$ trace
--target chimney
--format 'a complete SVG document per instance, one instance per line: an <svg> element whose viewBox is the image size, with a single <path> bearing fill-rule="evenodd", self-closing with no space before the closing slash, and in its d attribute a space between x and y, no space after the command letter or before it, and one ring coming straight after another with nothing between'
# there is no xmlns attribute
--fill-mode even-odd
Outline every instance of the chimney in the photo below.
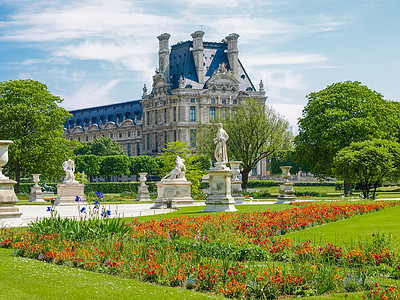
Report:
<svg viewBox="0 0 400 300"><path fill-rule="evenodd" d="M159 41L159 71L164 74L165 77L168 82L169 80L169 39L171 35L167 33L164 33L157 37Z"/></svg>
<svg viewBox="0 0 400 300"><path fill-rule="evenodd" d="M232 72L235 78L238 79L238 46L237 48L238 39L239 35L235 33L231 33L225 38L228 43L228 50L227 52L230 69Z"/></svg>
<svg viewBox="0 0 400 300"><path fill-rule="evenodd" d="M205 82L204 81L203 52L204 48L203 47L203 36L206 33L201 30L197 31L192 34L191 35L193 39L193 47L192 51L194 59L196 71L199 83L203 84Z"/></svg>

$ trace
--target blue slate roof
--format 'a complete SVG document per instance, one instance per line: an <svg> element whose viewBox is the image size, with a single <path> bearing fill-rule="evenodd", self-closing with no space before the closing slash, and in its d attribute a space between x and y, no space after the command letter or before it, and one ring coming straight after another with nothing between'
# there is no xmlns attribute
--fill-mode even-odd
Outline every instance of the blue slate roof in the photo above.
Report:
<svg viewBox="0 0 400 300"><path fill-rule="evenodd" d="M71 118L66 120L64 126L67 129L71 123L71 128L75 126L89 126L89 124L96 124L100 126L105 124L108 122L122 122L124 119L141 120L142 114L141 99L132 101L108 105L95 107L69 111L73 116Z"/></svg>
<svg viewBox="0 0 400 300"><path fill-rule="evenodd" d="M199 85L195 65L195 64L191 49L193 46L193 41L187 41L176 44L171 47L170 58L170 76L171 88L174 89L179 87L179 79L182 75L186 79L186 84L190 84L194 88L203 88L203 84ZM205 76L205 81L208 80L221 63L225 63L227 68L230 69L229 64L228 57L226 53L227 49L227 43L207 42L203 42L203 60ZM240 90L247 90L249 87L255 90L254 86L239 60L238 76Z"/></svg>

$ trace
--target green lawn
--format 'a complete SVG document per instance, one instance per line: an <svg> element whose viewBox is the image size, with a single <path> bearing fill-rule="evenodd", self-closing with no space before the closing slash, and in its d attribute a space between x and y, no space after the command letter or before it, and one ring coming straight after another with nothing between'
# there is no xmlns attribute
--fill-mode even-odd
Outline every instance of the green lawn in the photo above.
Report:
<svg viewBox="0 0 400 300"><path fill-rule="evenodd" d="M398 239L400 236L400 206L396 206L391 208L387 208L377 212L355 216L344 220L315 227L300 231L287 234L285 237L295 240L310 240L316 243L325 242L344 244L350 244L358 241L372 238L372 234L383 233L392 235L396 239L400 249L400 242Z"/></svg>
<svg viewBox="0 0 400 300"><path fill-rule="evenodd" d="M24 258L11 256L13 249L0 249L0 299L8 300L17 299L115 299L219 299L222 298L209 294L200 293L179 288L163 287L128 279L121 278L109 275L90 272L84 270L51 264Z"/></svg>

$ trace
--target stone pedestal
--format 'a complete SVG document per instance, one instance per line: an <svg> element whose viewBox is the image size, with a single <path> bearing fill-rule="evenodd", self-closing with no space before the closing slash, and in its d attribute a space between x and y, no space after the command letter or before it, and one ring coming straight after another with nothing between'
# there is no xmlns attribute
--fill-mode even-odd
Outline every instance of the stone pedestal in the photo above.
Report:
<svg viewBox="0 0 400 300"><path fill-rule="evenodd" d="M157 192L158 196L155 202L155 205L150 209L171 208L175 208L178 206L188 206L193 205L193 199L191 196L191 182L184 179L162 179L157 185Z"/></svg>
<svg viewBox="0 0 400 300"><path fill-rule="evenodd" d="M80 203L87 201L86 200L84 192L84 184L74 183L70 183L66 184L65 183L61 184L57 184L57 197L55 201L55 205L65 205L77 204L79 203L75 201L77 195L81 198L81 202Z"/></svg>
<svg viewBox="0 0 400 300"><path fill-rule="evenodd" d="M19 217L23 214L19 212L19 209L14 206L18 201L17 197L14 190L14 185L18 182L11 180L2 173L3 167L7 164L8 160L8 146L14 142L7 140L0 140L0 226L14 225L23 223Z"/></svg>
<svg viewBox="0 0 400 300"><path fill-rule="evenodd" d="M15 224L22 223L20 217L22 214L17 207L14 206L18 200L16 195L14 191L14 186L17 182L9 179L0 179L0 226L6 226L10 224Z"/></svg>
<svg viewBox="0 0 400 300"><path fill-rule="evenodd" d="M235 201L235 204L243 204L245 199L243 195L242 194L242 189L241 184L242 186L242 181L237 177L240 173L240 167L241 161L230 161L231 168L233 172L233 176L231 184L231 188L232 188L231 194Z"/></svg>
<svg viewBox="0 0 400 300"><path fill-rule="evenodd" d="M209 175L209 182L210 190L208 198L206 200L206 208L202 211L204 212L229 211L234 211L238 210L234 207L235 201L231 194L231 178L234 172L228 168L220 165L207 171Z"/></svg>
<svg viewBox="0 0 400 300"><path fill-rule="evenodd" d="M46 202L43 198L43 193L40 186L32 186L31 189L30 197L29 198L29 202Z"/></svg>
<svg viewBox="0 0 400 300"><path fill-rule="evenodd" d="M243 204L245 198L242 193L242 181L240 180L236 180L238 181L234 181L231 183L232 193L232 197L234 198L235 204Z"/></svg>
<svg viewBox="0 0 400 300"><path fill-rule="evenodd" d="M139 173L140 176L140 180L141 184L139 185L136 200L139 201L151 201L151 200L147 185L145 184L146 178L147 173Z"/></svg>
<svg viewBox="0 0 400 300"><path fill-rule="evenodd" d="M285 180L285 182L284 183L280 185L279 196L278 195L276 204L280 204L284 203L288 201L292 202L296 200L295 192L293 188L293 183L288 180L290 176L290 172L289 171L291 167L292 166L281 166L282 172L282 176Z"/></svg>

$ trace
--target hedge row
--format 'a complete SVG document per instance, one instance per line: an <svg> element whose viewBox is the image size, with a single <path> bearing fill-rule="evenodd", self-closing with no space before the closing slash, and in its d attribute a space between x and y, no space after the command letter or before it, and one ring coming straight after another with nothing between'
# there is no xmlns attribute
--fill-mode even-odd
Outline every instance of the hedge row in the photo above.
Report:
<svg viewBox="0 0 400 300"><path fill-rule="evenodd" d="M91 192L114 193L120 193L128 191L129 192L137 192L140 182L106 182L102 183L91 183L85 184L84 190L85 194ZM20 193L30 193L30 187L33 186L33 183L20 183ZM150 193L157 192L157 187L154 182L146 182ZM56 194L57 183L47 183L47 185L55 188L54 190Z"/></svg>
<svg viewBox="0 0 400 300"><path fill-rule="evenodd" d="M248 183L247 188L256 188L263 187L278 186L283 182L272 180L250 180ZM335 182L294 182L294 186L335 186ZM201 182L200 185L199 189L206 189L210 186L208 182Z"/></svg>

